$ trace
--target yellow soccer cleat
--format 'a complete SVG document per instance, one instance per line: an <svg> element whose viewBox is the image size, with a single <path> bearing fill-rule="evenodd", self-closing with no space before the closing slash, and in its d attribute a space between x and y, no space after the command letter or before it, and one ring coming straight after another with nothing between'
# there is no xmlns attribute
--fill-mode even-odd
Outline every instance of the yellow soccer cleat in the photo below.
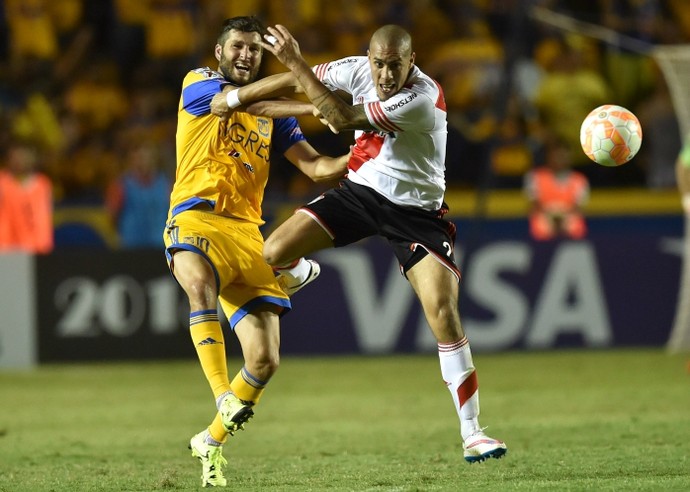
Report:
<svg viewBox="0 0 690 492"><path fill-rule="evenodd" d="M238 430L243 429L246 422L253 417L254 413L251 407L251 405L239 399L234 394L228 394L223 399L219 407L219 411L224 428L231 436Z"/></svg>

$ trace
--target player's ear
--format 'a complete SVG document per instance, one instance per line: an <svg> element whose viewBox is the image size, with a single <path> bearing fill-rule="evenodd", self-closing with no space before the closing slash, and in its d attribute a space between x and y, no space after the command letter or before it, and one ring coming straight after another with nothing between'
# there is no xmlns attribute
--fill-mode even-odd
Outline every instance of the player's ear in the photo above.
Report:
<svg viewBox="0 0 690 492"><path fill-rule="evenodd" d="M217 44L216 43L214 52L216 60L220 62L222 50L222 46L219 44Z"/></svg>
<svg viewBox="0 0 690 492"><path fill-rule="evenodd" d="M414 52L412 52L410 58L410 65L413 66L415 62L416 53Z"/></svg>

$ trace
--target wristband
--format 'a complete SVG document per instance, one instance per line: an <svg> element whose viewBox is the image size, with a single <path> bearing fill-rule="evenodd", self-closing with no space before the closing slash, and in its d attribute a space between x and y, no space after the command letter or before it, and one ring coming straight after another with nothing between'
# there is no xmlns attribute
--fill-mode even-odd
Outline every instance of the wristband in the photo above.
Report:
<svg viewBox="0 0 690 492"><path fill-rule="evenodd" d="M241 105L241 103L239 99L238 94L239 89L235 89L227 93L226 99L228 107L232 109L236 108Z"/></svg>

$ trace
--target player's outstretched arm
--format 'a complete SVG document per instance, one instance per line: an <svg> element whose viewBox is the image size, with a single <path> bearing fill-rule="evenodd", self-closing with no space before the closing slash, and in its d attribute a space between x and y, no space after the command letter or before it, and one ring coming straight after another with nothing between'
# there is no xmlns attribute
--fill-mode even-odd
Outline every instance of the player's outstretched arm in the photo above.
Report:
<svg viewBox="0 0 690 492"><path fill-rule="evenodd" d="M271 118L284 118L288 116L300 116L314 113L314 108L312 104L283 97L293 95L302 91L295 83L294 78L290 72L271 76L240 88L230 85L226 85L221 92L215 95L211 101L211 113L226 121L234 111L241 111L260 116L267 116Z"/></svg>
<svg viewBox="0 0 690 492"><path fill-rule="evenodd" d="M283 118L291 116L313 115L314 107L311 103L295 100L283 99L279 100L258 101L250 104L244 108L247 113L259 116L264 116L272 118Z"/></svg>
<svg viewBox="0 0 690 492"><path fill-rule="evenodd" d="M221 92L214 96L210 105L211 113L225 120L235 111L239 110L270 117L281 117L311 114L307 107L296 101L292 109L285 104L273 105L258 105L254 111L267 111L264 113L246 111L250 104L260 101L264 101L291 96L302 91L298 85L295 78L290 72L270 76L241 87L226 85Z"/></svg>
<svg viewBox="0 0 690 492"><path fill-rule="evenodd" d="M286 158L302 172L316 182L324 181L328 181L341 178L346 174L347 168L347 163L350 157L350 153L337 157L332 157L321 155L305 140L301 140L290 147L284 154Z"/></svg>

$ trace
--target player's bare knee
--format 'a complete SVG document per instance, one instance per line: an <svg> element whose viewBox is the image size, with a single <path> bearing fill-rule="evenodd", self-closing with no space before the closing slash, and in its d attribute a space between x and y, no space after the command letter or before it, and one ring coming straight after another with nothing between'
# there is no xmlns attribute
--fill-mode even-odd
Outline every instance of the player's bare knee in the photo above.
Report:
<svg viewBox="0 0 690 492"><path fill-rule="evenodd" d="M284 263L284 261L282 261L280 248L277 241L273 240L269 237L264 243L263 252L263 258L269 265L274 266L278 266Z"/></svg>
<svg viewBox="0 0 690 492"><path fill-rule="evenodd" d="M256 377L263 380L268 380L278 369L280 362L279 354L275 351L261 350L249 356L245 362L245 364L249 371Z"/></svg>
<svg viewBox="0 0 690 492"><path fill-rule="evenodd" d="M188 298L191 306L195 307L197 309L210 309L215 308L217 301L217 295L215 285L203 276L192 275L188 277L181 283Z"/></svg>
<svg viewBox="0 0 690 492"><path fill-rule="evenodd" d="M454 329L460 330L460 320L457 306L446 299L439 297L438 298L426 299L424 303L424 311L428 322L432 328L437 327L441 330L446 331L451 331Z"/></svg>

